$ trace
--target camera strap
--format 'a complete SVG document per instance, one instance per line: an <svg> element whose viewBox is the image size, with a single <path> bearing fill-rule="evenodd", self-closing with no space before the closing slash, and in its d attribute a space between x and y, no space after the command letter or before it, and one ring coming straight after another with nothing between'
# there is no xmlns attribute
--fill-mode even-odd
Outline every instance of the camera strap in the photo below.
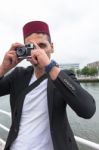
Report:
<svg viewBox="0 0 99 150"><path fill-rule="evenodd" d="M16 112L19 112L17 113L21 112L23 103L26 95L28 93L39 85L44 79L48 78L48 76L49 75L45 74L44 75L40 77L40 78L35 81L30 85L24 89L23 90L20 94L17 99L19 100L15 102L14 114L15 116ZM17 111L17 110L18 110L19 111Z"/></svg>
<svg viewBox="0 0 99 150"><path fill-rule="evenodd" d="M26 87L22 93L22 94L26 95L28 93L36 87L45 79L48 77L47 74L45 74L42 76L37 80L27 87Z"/></svg>

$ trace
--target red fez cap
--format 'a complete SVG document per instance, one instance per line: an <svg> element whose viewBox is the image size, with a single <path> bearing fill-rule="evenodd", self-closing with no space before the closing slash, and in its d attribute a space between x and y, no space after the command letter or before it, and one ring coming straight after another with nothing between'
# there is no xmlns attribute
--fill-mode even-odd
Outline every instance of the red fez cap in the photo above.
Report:
<svg viewBox="0 0 99 150"><path fill-rule="evenodd" d="M23 30L23 34L24 38L25 38L31 34L34 33L42 33L46 34L50 37L49 27L48 27L47 23L40 21L30 21L32 22L28 22L28 23L24 25Z"/></svg>

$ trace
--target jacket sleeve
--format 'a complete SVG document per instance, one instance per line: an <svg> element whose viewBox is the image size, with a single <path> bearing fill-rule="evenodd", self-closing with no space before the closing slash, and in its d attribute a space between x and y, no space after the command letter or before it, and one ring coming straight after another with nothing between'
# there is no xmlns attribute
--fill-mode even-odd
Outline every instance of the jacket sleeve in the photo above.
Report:
<svg viewBox="0 0 99 150"><path fill-rule="evenodd" d="M95 100L94 99L87 91L83 89L77 80L74 74L68 71L64 72L65 71L60 71L60 72L56 80L53 81L56 87L57 88L58 88L67 104L78 114L78 116L85 118L91 118L94 114L96 110Z"/></svg>
<svg viewBox="0 0 99 150"><path fill-rule="evenodd" d="M15 77L16 71L18 69L13 69L13 71L11 71L11 72L6 74L6 75L1 78L0 79L0 96L2 96L10 94L11 86L13 83L13 81Z"/></svg>

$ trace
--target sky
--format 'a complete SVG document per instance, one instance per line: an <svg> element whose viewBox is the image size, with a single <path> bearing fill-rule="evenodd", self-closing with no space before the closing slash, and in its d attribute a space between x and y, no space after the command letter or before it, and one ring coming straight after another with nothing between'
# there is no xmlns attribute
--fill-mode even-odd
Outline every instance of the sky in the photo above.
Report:
<svg viewBox="0 0 99 150"><path fill-rule="evenodd" d="M23 36L22 29L25 23L26 23L33 20L39 20L47 22L49 25L50 30L53 43L54 43L54 54L52 55L52 59L56 60L59 64L62 63L79 63L81 68L85 66L89 63L96 61L99 61L99 0L40 0L7 0L0 0L0 64L2 63L4 55L9 49L12 43L18 42L23 43ZM25 61L25 60L19 65L23 65L24 66L29 64Z"/></svg>

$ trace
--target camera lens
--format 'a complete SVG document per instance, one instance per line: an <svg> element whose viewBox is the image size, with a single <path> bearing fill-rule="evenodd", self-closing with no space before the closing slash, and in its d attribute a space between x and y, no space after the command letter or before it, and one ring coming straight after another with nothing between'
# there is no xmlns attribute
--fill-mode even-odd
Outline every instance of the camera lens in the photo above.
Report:
<svg viewBox="0 0 99 150"><path fill-rule="evenodd" d="M16 53L18 57L20 57L24 56L26 52L26 48L24 47L19 47L21 48L17 48Z"/></svg>

